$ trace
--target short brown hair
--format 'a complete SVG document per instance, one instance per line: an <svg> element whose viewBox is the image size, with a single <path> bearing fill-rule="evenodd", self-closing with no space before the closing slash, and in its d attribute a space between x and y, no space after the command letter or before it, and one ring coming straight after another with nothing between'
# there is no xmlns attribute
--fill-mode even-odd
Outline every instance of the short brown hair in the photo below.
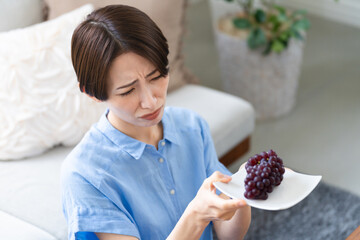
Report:
<svg viewBox="0 0 360 240"><path fill-rule="evenodd" d="M75 30L72 37L71 50L72 63L78 79L80 90L100 100L107 100L107 83L109 69L112 62L115 58L124 53L132 52L141 56L150 61L163 76L168 75L168 57L169 51L167 41L158 26L144 13L136 8L124 5L110 5L92 12L87 17Z"/></svg>

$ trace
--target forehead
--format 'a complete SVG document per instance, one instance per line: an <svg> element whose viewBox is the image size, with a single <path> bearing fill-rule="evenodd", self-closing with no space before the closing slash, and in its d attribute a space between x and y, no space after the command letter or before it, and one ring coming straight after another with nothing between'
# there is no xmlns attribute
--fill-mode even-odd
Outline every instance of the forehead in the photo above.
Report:
<svg viewBox="0 0 360 240"><path fill-rule="evenodd" d="M141 56L131 52L130 53L126 53L122 54L114 59L110 67L109 72L110 79L112 79L112 81L115 77L116 79L121 78L125 80L131 80L126 78L132 78L133 81L134 80L138 77L143 75L145 76L146 75L154 69L154 65L149 61L145 58Z"/></svg>

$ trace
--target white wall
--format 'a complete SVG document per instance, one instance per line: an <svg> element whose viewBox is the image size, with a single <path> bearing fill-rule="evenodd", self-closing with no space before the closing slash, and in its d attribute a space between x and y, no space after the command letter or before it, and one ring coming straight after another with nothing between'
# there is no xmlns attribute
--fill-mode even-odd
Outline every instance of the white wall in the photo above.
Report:
<svg viewBox="0 0 360 240"><path fill-rule="evenodd" d="M334 0L279 0L280 3L286 6L292 7L296 9L305 9L311 14L321 16L329 19L348 24L355 26L360 28L360 0L340 0L337 2Z"/></svg>

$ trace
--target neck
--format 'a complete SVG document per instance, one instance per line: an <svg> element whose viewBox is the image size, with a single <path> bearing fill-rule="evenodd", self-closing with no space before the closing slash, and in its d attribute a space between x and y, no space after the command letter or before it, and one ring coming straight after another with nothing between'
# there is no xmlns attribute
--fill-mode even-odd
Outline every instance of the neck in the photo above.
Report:
<svg viewBox="0 0 360 240"><path fill-rule="evenodd" d="M121 119L117 118L110 110L107 117L113 127L120 131L128 136L145 143L153 145L156 149L158 143L163 137L163 127L161 122L153 126L147 127L142 127L133 125L121 120Z"/></svg>

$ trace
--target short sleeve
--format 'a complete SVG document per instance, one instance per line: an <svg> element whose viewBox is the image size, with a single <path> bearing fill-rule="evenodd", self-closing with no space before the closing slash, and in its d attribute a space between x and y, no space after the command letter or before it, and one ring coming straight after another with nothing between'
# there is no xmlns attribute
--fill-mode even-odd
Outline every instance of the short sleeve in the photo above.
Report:
<svg viewBox="0 0 360 240"><path fill-rule="evenodd" d="M94 186L81 176L73 173L67 178L63 179L62 184L62 195L63 211L68 224L68 229L69 239L75 240L75 234L77 239L89 239L91 235L95 237L94 232L102 232L111 233L134 236L140 239L140 235L135 223L123 206L117 206Z"/></svg>
<svg viewBox="0 0 360 240"><path fill-rule="evenodd" d="M207 122L203 119L201 117L201 124L202 134L204 145L204 156L206 167L206 173L208 178L213 172L218 171L219 171L224 174L231 176L232 174L218 159L214 144L211 136L210 129Z"/></svg>

